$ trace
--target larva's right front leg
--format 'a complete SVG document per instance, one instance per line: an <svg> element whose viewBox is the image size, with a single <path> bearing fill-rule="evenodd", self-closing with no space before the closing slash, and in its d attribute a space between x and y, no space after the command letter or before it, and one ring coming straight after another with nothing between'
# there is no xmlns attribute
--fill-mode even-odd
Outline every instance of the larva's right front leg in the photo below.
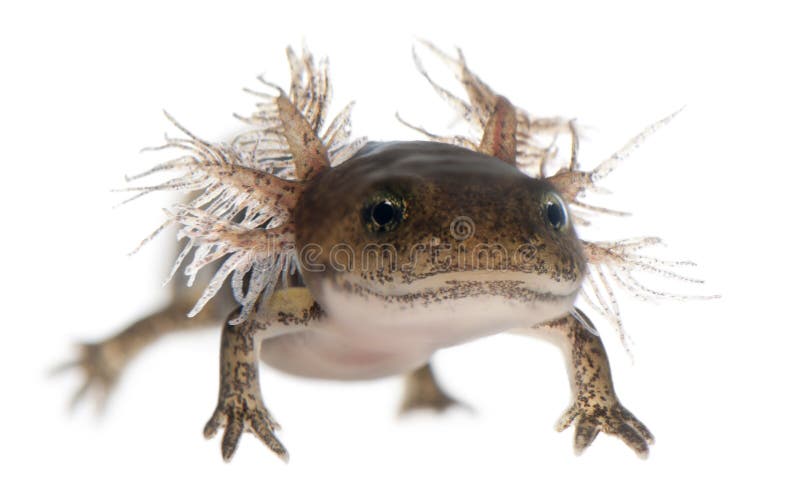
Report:
<svg viewBox="0 0 800 487"><path fill-rule="evenodd" d="M264 404L259 383L259 348L263 340L290 333L301 331L321 317L321 310L305 287L293 287L276 291L270 299L267 318L263 320L250 319L240 325L224 325L221 343L219 396L217 407L204 429L205 438L212 438L220 427L225 427L222 442L222 456L225 461L229 461L233 455L243 432L249 430L284 461L288 461L288 453L276 436L276 430L280 428ZM237 310L230 316L239 316Z"/></svg>

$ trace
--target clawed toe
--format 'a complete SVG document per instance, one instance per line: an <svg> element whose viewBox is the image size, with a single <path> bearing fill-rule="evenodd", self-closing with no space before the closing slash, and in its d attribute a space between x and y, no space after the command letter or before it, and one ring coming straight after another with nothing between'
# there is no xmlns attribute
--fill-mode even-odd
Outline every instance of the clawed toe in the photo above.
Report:
<svg viewBox="0 0 800 487"><path fill-rule="evenodd" d="M220 404L205 426L203 432L205 437L209 439L216 435L218 429L224 426L224 432L221 444L222 457L227 462L232 459L244 431L249 431L257 437L269 448L284 461L288 462L288 453L284 446L276 437L275 432L279 427L265 407L246 403L240 404L236 399L228 399Z"/></svg>
<svg viewBox="0 0 800 487"><path fill-rule="evenodd" d="M649 451L649 446L655 442L652 434L644 425L619 403L608 405L596 405L592 408L583 408L573 404L562 416L555 427L559 432L574 424L575 429L574 446L575 453L580 455L595 439L601 431L607 434L618 437L636 453L641 458L647 458Z"/></svg>

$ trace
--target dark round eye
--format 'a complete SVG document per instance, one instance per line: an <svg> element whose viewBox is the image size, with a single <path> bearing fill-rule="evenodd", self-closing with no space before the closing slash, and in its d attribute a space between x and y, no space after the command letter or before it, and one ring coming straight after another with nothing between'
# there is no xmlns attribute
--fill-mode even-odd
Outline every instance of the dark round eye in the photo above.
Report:
<svg viewBox="0 0 800 487"><path fill-rule="evenodd" d="M547 222L556 230L563 230L567 228L569 222L566 208L560 197L553 193L549 193L545 198L544 211Z"/></svg>
<svg viewBox="0 0 800 487"><path fill-rule="evenodd" d="M374 205L371 210L371 218L374 223L379 226L384 226L389 224L395 217L396 209L390 201L383 201Z"/></svg>
<svg viewBox="0 0 800 487"><path fill-rule="evenodd" d="M403 199L392 192L382 191L370 196L365 203L362 212L363 221L367 229L373 233L384 233L394 230L398 226L405 216L405 207Z"/></svg>

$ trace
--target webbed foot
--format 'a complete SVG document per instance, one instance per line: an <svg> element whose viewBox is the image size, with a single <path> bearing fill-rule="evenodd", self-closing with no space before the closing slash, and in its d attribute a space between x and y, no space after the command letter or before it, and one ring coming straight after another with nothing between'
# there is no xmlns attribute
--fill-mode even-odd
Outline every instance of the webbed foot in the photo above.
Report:
<svg viewBox="0 0 800 487"><path fill-rule="evenodd" d="M574 423L575 427L575 434L574 447L576 454L581 454L594 440L600 431L613 436L617 436L642 458L647 458L649 451L648 445L654 444L654 437L644 424L635 417L616 400L605 402L594 402L590 405L583 406L575 403L564 413L556 425L557 432L563 431Z"/></svg>
<svg viewBox="0 0 800 487"><path fill-rule="evenodd" d="M252 433L283 460L288 462L288 452L276 436L275 432L280 429L280 425L275 421L259 397L248 395L232 395L221 400L212 416L207 423L204 429L204 436L208 439L213 438L220 427L225 427L221 445L223 460L230 461L237 447L242 434L246 430Z"/></svg>

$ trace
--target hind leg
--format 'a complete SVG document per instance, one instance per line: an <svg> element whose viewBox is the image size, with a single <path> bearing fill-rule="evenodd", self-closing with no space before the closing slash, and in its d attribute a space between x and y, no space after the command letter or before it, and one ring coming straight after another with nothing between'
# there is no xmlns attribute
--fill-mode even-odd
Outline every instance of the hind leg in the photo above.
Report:
<svg viewBox="0 0 800 487"><path fill-rule="evenodd" d="M193 318L187 318L187 313L195 302L182 295L162 309L140 319L126 327L118 333L99 341L80 343L77 358L56 368L54 372L59 373L67 370L78 369L83 376L83 383L73 396L70 405L72 409L91 391L95 397L98 411L102 411L121 374L129 362L148 346L164 336L172 333L220 326L219 307L209 306L207 310Z"/></svg>
<svg viewBox="0 0 800 487"><path fill-rule="evenodd" d="M400 414L405 414L415 410L426 409L442 412L453 406L459 406L471 409L459 401L453 398L445 392L437 380L429 361L428 363L409 373L405 378L405 386L404 395L400 409Z"/></svg>

